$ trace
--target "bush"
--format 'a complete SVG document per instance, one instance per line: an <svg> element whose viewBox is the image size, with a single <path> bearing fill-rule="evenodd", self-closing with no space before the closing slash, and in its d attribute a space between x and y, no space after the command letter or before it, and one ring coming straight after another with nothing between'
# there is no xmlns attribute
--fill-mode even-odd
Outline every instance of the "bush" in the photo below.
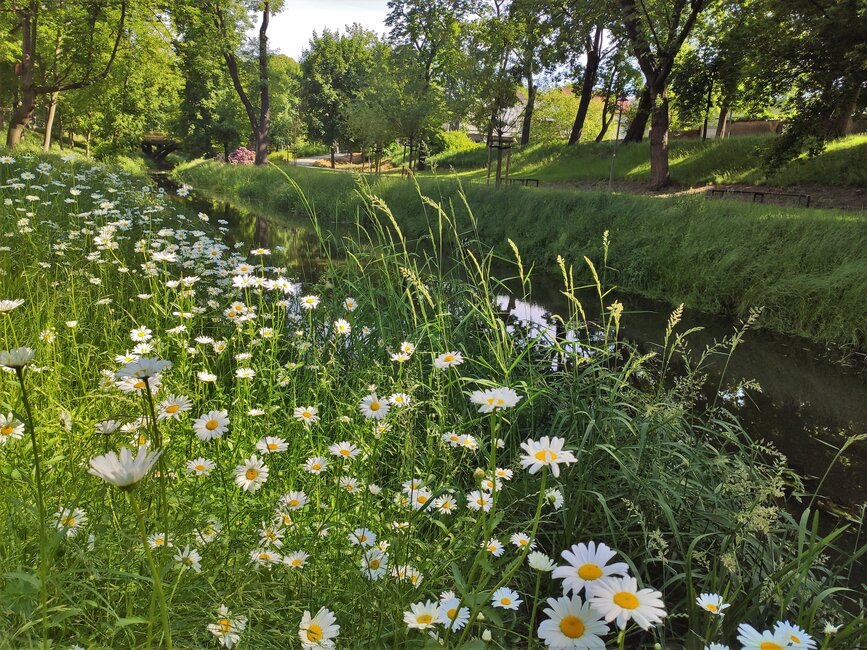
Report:
<svg viewBox="0 0 867 650"><path fill-rule="evenodd" d="M248 165L254 163L256 155L253 151L245 147L239 147L239 148L230 153L228 158L228 162L235 165Z"/></svg>

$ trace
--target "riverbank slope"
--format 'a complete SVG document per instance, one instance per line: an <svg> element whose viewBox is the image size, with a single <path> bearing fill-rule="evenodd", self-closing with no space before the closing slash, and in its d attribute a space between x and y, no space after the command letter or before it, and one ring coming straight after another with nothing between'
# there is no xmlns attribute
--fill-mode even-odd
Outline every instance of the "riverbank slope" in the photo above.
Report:
<svg viewBox="0 0 867 650"><path fill-rule="evenodd" d="M586 256L597 262L601 261L603 233L609 231L608 280L629 291L715 313L746 315L752 307L764 307L761 326L834 344L867 347L867 220L855 213L709 200L688 196L666 198L542 188L494 188L441 176L418 179L418 185L404 178L363 178L390 207L408 238L422 238L437 221L437 212L421 198L419 191L444 205L466 237L476 237L509 256L508 238L516 242L525 261L553 268L559 255L574 263ZM195 161L176 168L177 179L219 197L274 214L304 216L304 209L296 192L275 166L260 168ZM321 222L352 221L364 206L355 189L359 177L320 170L285 167L315 207Z"/></svg>

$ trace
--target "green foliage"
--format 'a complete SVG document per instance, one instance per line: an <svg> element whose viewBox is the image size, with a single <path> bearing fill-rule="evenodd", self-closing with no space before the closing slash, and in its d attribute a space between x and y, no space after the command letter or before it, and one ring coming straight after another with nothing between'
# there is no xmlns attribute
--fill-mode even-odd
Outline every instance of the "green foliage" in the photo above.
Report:
<svg viewBox="0 0 867 650"><path fill-rule="evenodd" d="M498 191L488 186L468 184L463 188L477 223L478 235L486 244L506 253L506 240L520 241L524 258L551 268L557 255L573 259L597 250L603 232L609 231L613 243L610 261L612 282L631 291L712 312L746 314L752 307L764 307L762 326L830 342L867 347L867 258L863 217L848 213L750 204L691 197L672 199L548 189L507 188ZM223 197L262 206L277 214L300 214L301 207L292 191L275 191L281 174L276 169L254 170L199 162L178 169L179 178ZM324 219L353 213L358 205L352 176L287 167ZM400 226L409 237L424 237L429 228L429 210L419 198L413 184L401 179L384 177L373 182L375 192L390 204L400 205ZM455 179L418 179L424 191L446 204L460 205L459 186ZM457 228L466 233L472 225L460 218Z"/></svg>
<svg viewBox="0 0 867 650"><path fill-rule="evenodd" d="M46 451L45 493L51 508L86 508L89 523L73 536L51 524L47 542L39 542L30 475L34 454L27 439L6 442L0 524L2 636L16 647L33 646L43 622L53 643L118 646L162 645L150 579L130 502L144 504L143 531L167 533L175 548L154 548L152 570L165 585L176 648L216 643L207 628L221 603L248 620L240 642L259 649L296 646L302 611L334 610L344 647L422 646L428 633L407 629L402 615L411 605L452 589L473 611L466 633L449 635L446 647L476 647L484 625L500 647L521 647L533 633L528 613L562 591L560 582L528 568L519 550L495 559L478 548L488 538L528 532L540 549L552 557L578 541L601 541L615 548L641 583L662 590L669 617L648 633L631 628L626 643L700 649L710 640L732 642L738 622L763 627L783 618L799 623L829 648L848 650L866 633L855 586L846 577L867 546L841 556L839 527L824 535L809 509L796 518L780 506L786 485L801 486L778 453L752 440L728 410L695 400L711 356L738 352L744 330L689 360L677 310L654 353L644 354L618 336L623 306L609 300L607 279L620 271L628 232L652 233L667 220L634 212L622 198L509 190L496 202L485 188L467 188L466 202L455 183L382 180L372 187L345 174L292 169L304 194L276 169L192 164L185 173L208 172L230 192L253 183L312 219L324 272L301 288L322 298L318 309L301 312L291 296L231 287L209 255L193 255L182 263L147 261L156 248L135 242L175 243L182 257L198 243L208 250L221 242L217 229L141 188L142 177L36 157L104 192L103 196L78 195L71 215L66 193L11 187L3 167L0 195L13 201L40 192L40 219L29 232L16 210L0 202L3 229L16 254L0 257L8 294L26 300L4 317L0 350L16 342L32 343L43 371L23 374L33 406L36 448ZM541 218L517 224L521 243L499 259L491 254L490 237L532 201L540 217L557 208L584 207L591 223L558 248L583 265L560 264L569 309L549 338L521 320L503 318L494 298L503 286L490 267L504 261L520 284L518 298L533 300L533 272L525 253L539 242L528 234L546 223ZM128 349L132 327L151 327L153 354L174 362L161 376L160 399L184 394L192 411L130 431L98 432L94 425L152 414L147 396L113 389L115 357ZM430 489L462 495L478 486L473 468L514 468L489 517L461 508L450 517L400 504L401 482L419 477ZM141 435L164 443L160 477L150 476L134 489L135 500L84 472L89 459ZM290 514L280 553L303 549L311 553L306 568L260 567L249 560L283 492L301 488L311 502ZM385 540L392 562L422 571L421 580L367 580L359 569L360 552L346 537L363 525ZM562 437L580 461L534 475L520 469L521 443L540 434ZM257 492L241 492L231 476L265 434L291 438L286 451L266 455L269 477ZM379 431L358 414L358 402L373 382L381 392L412 392L411 405L392 409ZM467 401L468 392L493 385L511 385L522 398L517 407L485 416ZM327 472L317 476L301 469L306 457L324 455L336 440L351 440L364 454L351 462L332 459ZM190 432L192 415L226 408L232 424L223 437L205 443ZM0 413L25 411L16 375L0 372ZM516 612L482 607L498 583L516 588L526 603ZM98 205L109 193L119 213L131 215L115 247L94 248L117 214ZM693 604L699 591L721 592L732 605L725 618L712 619ZM354 234L341 238L322 230L332 217L327 191L344 202L336 213ZM467 362L447 372L432 368L434 354L458 348ZM238 300L257 307L258 319L232 323L223 308ZM187 542L202 552L201 574L171 559ZM211 455L216 469L207 477L191 476L184 464L199 455ZM452 430L475 437L479 451L449 447L441 436ZM321 421L308 427L290 415L298 405L317 405ZM699 237L710 214L681 214L681 227ZM398 366L387 358L403 340L418 346L411 358ZM336 317L352 320L348 344L335 337L332 324ZM602 306L599 317L587 319L580 285ZM382 489L352 493L339 485L339 476ZM276 246L269 257L249 254L266 268L286 263ZM40 551L52 559L44 581L33 572ZM227 342L221 354L193 338L205 334ZM201 541L211 517L224 522L214 540ZM562 507L550 507L544 489L554 487L565 497ZM820 634L825 619L844 624L836 636ZM196 277L194 292L170 286L178 278ZM254 382L235 377L241 366L257 369ZM39 591L64 606L40 607ZM218 377L205 385L195 377L203 369ZM348 313L342 301L351 294L359 307ZM75 232L58 250L57 233ZM691 372L673 370L684 361Z"/></svg>

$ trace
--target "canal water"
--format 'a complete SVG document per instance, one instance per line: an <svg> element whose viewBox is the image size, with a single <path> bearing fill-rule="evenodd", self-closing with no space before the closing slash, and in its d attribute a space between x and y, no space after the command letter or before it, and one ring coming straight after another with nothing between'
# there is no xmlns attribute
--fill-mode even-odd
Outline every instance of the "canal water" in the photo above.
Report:
<svg viewBox="0 0 867 650"><path fill-rule="evenodd" d="M862 356L846 361L823 347L800 338L755 329L748 333L726 366L726 378L720 379L726 360L722 355L708 370L708 386L714 387L702 397L706 400L722 400L739 419L750 436L770 442L788 457L791 466L802 475L807 494L819 489L818 502L825 511L851 520L859 517L867 496L867 439L857 442L835 461L839 448L850 437L867 433L867 370ZM308 224L253 213L227 203L213 200L195 191L180 200L191 210L208 214L212 221L220 219L228 223L230 241L243 241L251 247L284 248L290 274L301 281L314 281L324 264L319 240ZM568 308L559 278L534 272L532 298L526 298L518 285L496 298L500 310L514 327L531 328L544 337L554 335L552 314L565 314ZM644 351L658 350L673 306L623 293L615 297L625 305L620 334ZM737 325L733 320L686 309L676 332L695 327L702 329L690 335L688 345L694 355L734 332ZM754 380L761 388L737 392L729 389L744 380ZM155 175L158 184L172 196L176 187L163 175ZM830 465L827 477L821 480Z"/></svg>

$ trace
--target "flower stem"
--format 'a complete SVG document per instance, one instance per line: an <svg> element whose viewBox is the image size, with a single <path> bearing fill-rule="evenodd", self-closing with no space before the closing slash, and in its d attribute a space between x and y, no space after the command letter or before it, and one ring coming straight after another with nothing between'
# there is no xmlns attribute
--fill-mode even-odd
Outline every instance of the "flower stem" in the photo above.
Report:
<svg viewBox="0 0 867 650"><path fill-rule="evenodd" d="M27 418L27 422L30 434L34 460L34 469L36 486L39 523L40 549L40 592L42 616L42 633L43 647L48 648L47 582L47 568L48 550L46 524L46 515L45 511L41 461L32 412L28 397L24 379L24 368L16 368L16 375L20 385L23 404Z"/></svg>
<svg viewBox="0 0 867 650"><path fill-rule="evenodd" d="M167 605L163 589L161 576L154 562L147 536L144 520L139 500L131 489L128 493L131 504L136 514L140 536L144 548L147 561L152 575L155 593L160 605L161 618L164 635L164 645L167 650L172 650L171 632L169 622Z"/></svg>
<svg viewBox="0 0 867 650"><path fill-rule="evenodd" d="M535 585L533 602L528 632L528 641L527 650L532 650L534 643L534 637L535 623L538 606L538 598L540 587L542 572L538 570Z"/></svg>

